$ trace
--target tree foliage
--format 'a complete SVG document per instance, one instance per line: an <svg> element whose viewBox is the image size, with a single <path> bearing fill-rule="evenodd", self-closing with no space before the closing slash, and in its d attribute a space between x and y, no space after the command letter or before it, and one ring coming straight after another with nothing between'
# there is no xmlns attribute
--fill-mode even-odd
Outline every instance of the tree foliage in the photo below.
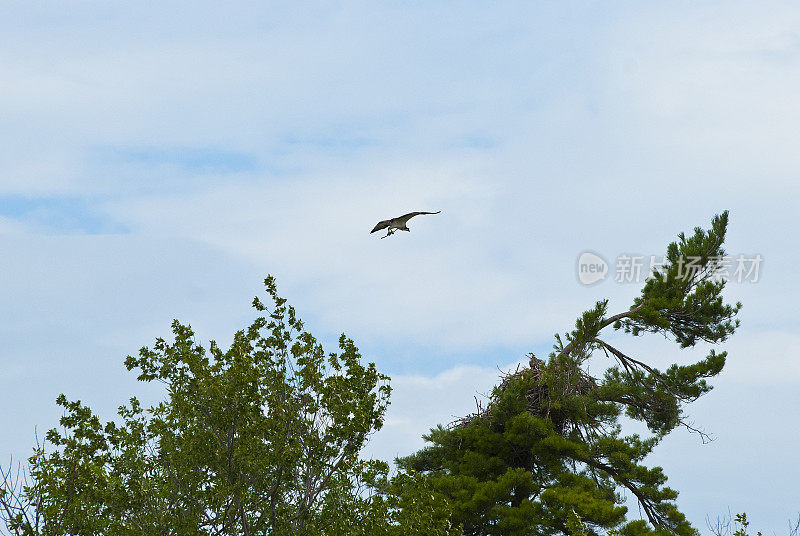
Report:
<svg viewBox="0 0 800 536"><path fill-rule="evenodd" d="M609 316L605 299L578 317L573 331L557 336L554 350L545 363L533 357L529 367L508 375L494 391L486 408L447 427L439 426L424 437L430 445L399 462L403 468L428 474L434 487L446 495L454 506L453 522L462 524L466 535L598 534L609 529L623 535L674 534L689 536L697 533L674 504L678 493L666 486L666 477L659 467L647 468L642 462L664 436L681 424L693 429L685 419L683 407L712 389L706 380L721 372L727 353L711 350L705 359L687 365L674 364L662 371L612 346L603 330L609 327L635 336L658 332L687 349L700 341L719 344L738 328L737 314L742 304L724 304L722 293L726 281L718 276L728 218L727 211L715 217L709 230L697 228L691 237L680 234L677 241L668 245L665 266L654 271L629 309ZM600 379L589 376L584 364L600 351L615 360ZM644 438L636 434L623 435L619 417L623 414L645 423L653 434ZM627 520L623 492L634 495L646 520Z"/></svg>
<svg viewBox="0 0 800 536"><path fill-rule="evenodd" d="M47 432L46 446L37 446L25 474L3 471L0 489L0 514L6 525L6 532L15 536L98 535L354 535L447 534L453 531L445 501L427 485L425 475L403 473L390 480L385 462L361 459L359 455L370 435L381 427L390 393L387 377L379 373L373 364L363 365L355 343L342 334L338 352L326 353L277 291L273 277L264 282L274 306L269 310L257 297L252 304L260 315L249 327L237 332L227 352L212 341L207 350L197 343L191 328L176 321L172 324L173 342L158 338L154 346L127 358L124 364L144 382L161 381L167 394L164 401L146 410L135 397L119 410L120 421L104 423L87 407L62 395L56 401L64 410L61 427Z"/></svg>

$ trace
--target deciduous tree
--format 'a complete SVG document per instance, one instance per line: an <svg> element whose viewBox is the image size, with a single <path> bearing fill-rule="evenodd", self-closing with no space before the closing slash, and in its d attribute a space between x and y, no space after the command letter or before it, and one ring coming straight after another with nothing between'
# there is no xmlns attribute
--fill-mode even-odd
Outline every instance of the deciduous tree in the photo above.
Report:
<svg viewBox="0 0 800 536"><path fill-rule="evenodd" d="M0 512L8 533L15 536L100 535L272 535L276 536L446 534L451 531L448 508L441 496L427 487L424 475L404 474L389 480L387 463L362 459L359 454L372 433L381 428L390 393L388 378L377 371L374 364L364 365L353 341L341 335L338 352L326 353L277 291L273 277L264 281L273 306L269 309L257 297L252 304L260 315L249 327L236 333L232 345L225 352L212 340L207 350L198 343L192 328L177 321L172 324L173 341L158 339L152 348L142 348L137 357L129 356L124 364L144 382L161 381L167 393L164 402L145 410L135 397L119 410L120 420L103 424L87 406L61 395L56 402L65 409L60 428L48 431L45 446L37 447L26 472L3 471L0 492Z"/></svg>

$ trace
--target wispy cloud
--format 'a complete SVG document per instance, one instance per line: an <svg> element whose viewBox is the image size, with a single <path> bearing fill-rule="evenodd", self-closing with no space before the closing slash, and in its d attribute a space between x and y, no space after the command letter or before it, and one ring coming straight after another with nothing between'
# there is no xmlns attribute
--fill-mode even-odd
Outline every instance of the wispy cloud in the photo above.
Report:
<svg viewBox="0 0 800 536"><path fill-rule="evenodd" d="M152 147L146 148L132 147L98 147L90 152L104 165L133 165L151 168L166 166L177 168L186 172L198 174L219 174L245 172L251 172L257 169L258 161L255 155L220 149L208 148L174 147Z"/></svg>
<svg viewBox="0 0 800 536"><path fill-rule="evenodd" d="M103 211L98 205L99 201L87 198L65 197L42 197L0 196L0 214L8 222L16 222L16 230L24 228L27 232L47 234L118 234L127 232L126 228Z"/></svg>

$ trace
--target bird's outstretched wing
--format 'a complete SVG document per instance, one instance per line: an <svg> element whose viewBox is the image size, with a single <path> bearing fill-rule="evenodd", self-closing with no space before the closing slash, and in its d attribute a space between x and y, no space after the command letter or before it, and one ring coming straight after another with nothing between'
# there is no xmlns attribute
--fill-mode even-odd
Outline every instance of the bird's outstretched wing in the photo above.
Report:
<svg viewBox="0 0 800 536"><path fill-rule="evenodd" d="M409 213L402 216L378 222L371 232L369 233L373 233L391 226L397 227L406 225L407 221L411 218L417 215L433 214L437 214L442 211L432 212L419 211Z"/></svg>
<svg viewBox="0 0 800 536"><path fill-rule="evenodd" d="M385 220L378 222L371 232L369 233L373 233L386 228L389 226L392 220Z"/></svg>
<svg viewBox="0 0 800 536"><path fill-rule="evenodd" d="M404 222L405 223L410 219L415 216L420 215L437 214L441 212L442 211L432 212L419 211L417 212L412 212L404 215L397 218L395 219Z"/></svg>

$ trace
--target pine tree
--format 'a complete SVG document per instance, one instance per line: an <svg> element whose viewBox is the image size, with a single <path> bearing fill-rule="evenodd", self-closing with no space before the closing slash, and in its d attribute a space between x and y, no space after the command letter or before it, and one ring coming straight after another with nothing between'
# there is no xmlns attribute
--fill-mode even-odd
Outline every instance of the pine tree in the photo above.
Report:
<svg viewBox="0 0 800 536"><path fill-rule="evenodd" d="M697 533L674 503L678 493L666 486L666 477L659 467L647 468L642 461L669 432L682 424L699 433L686 421L683 407L712 389L706 380L721 372L727 353L711 350L705 359L686 365L674 364L662 371L608 343L607 327L636 336L656 332L676 341L684 349L699 342L716 343L724 341L740 324L734 317L742 306L723 303L724 279L717 276L725 253L722 247L728 220L727 211L715 217L708 231L698 228L688 237L681 233L668 247L664 265L653 272L628 310L609 316L605 299L578 317L574 330L556 338L554 350L545 362L531 356L530 365L505 376L493 391L487 406L447 427L439 426L423 437L431 444L418 452L398 461L402 468L427 474L435 488L451 499L454 524L462 524L466 535L514 536L575 533L575 518L582 520L581 530L591 534L612 530L622 535L669 534L689 536ZM600 379L586 373L586 363L599 352L615 359ZM619 417L623 414L645 423L652 433L643 438L636 434L623 435ZM647 520L627 520L623 492L634 495Z"/></svg>

